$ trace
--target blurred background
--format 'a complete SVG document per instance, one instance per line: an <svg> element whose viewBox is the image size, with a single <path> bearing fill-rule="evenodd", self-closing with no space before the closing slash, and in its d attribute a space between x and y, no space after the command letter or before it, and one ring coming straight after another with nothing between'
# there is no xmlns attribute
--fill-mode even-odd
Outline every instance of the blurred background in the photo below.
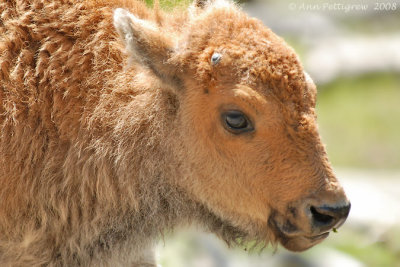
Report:
<svg viewBox="0 0 400 267"><path fill-rule="evenodd" d="M244 10L252 16L259 18L276 33L284 38L299 54L306 70L318 85L318 100L317 109L320 131L336 173L352 202L352 209L346 224L321 244L302 254L291 253L280 247L275 251L269 248L259 252L248 253L239 248L229 249L212 235L193 230L178 231L165 237L158 247L158 260L163 267L244 267L273 266L292 267L313 266L342 267L377 266L400 266L400 0L303 0L299 1L287 0L255 0L240 2ZM164 8L172 8L175 4L186 5L189 0L177 1L161 1Z"/></svg>

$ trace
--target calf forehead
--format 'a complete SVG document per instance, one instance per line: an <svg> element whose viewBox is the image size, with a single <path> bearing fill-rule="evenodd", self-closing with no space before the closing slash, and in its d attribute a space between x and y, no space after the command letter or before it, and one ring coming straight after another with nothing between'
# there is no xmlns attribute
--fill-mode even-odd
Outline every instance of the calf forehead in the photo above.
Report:
<svg viewBox="0 0 400 267"><path fill-rule="evenodd" d="M227 11L219 10L210 18L204 24L206 47L201 53L200 64L201 71L208 71L212 77L220 73L219 77L224 77L232 82L246 84L259 91L264 94L273 93L280 102L289 103L293 103L296 109L303 110L308 108L308 99L312 97L308 91L305 77L303 69L296 54L284 41L284 40L276 35L259 21L248 16L238 11ZM210 66L210 59L215 52L220 53L223 58L217 66Z"/></svg>

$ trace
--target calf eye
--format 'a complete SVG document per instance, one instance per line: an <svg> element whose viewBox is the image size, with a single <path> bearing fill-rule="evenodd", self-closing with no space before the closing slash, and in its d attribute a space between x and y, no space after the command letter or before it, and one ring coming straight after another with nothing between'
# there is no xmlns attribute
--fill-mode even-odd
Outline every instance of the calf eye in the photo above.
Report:
<svg viewBox="0 0 400 267"><path fill-rule="evenodd" d="M222 124L223 122L225 128L232 133L236 134L240 134L246 132L253 131L254 129L251 122L247 117L245 114L240 111L235 110L231 110L226 112L222 114Z"/></svg>

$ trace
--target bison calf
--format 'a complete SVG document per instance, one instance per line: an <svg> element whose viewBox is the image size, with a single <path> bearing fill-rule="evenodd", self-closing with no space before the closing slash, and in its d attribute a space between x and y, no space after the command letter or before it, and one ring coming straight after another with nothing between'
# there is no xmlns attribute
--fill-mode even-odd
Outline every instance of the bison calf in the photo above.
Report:
<svg viewBox="0 0 400 267"><path fill-rule="evenodd" d="M333 227L339 227L347 217L350 205L331 168L317 130L315 111L316 87L303 69L294 51L259 21L244 14L236 5L225 0L198 0L185 12L168 13L147 9L142 2L117 0L0 0L0 266L155 266L152 247L165 230L171 230L178 225L198 224L230 243L251 240L282 245L292 251L303 251L322 241Z"/></svg>

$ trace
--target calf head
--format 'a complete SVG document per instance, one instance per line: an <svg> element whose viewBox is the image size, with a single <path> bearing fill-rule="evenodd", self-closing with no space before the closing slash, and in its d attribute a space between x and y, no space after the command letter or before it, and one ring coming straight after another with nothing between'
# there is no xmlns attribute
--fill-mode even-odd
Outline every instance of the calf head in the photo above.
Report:
<svg viewBox="0 0 400 267"><path fill-rule="evenodd" d="M182 30L168 30L138 18L123 9L117 9L114 14L114 24L125 43L133 61L148 69L149 73L171 88L179 102L175 126L179 136L175 149L180 162L181 176L176 178L176 184L190 194L222 221L239 230L248 238L266 241L279 242L289 250L302 251L322 241L333 227L341 226L348 214L350 205L342 188L333 174L317 129L315 110L316 88L312 81L304 71L294 51L281 39L255 19L250 18L231 3L224 1L211 2L199 0L190 7Z"/></svg>

